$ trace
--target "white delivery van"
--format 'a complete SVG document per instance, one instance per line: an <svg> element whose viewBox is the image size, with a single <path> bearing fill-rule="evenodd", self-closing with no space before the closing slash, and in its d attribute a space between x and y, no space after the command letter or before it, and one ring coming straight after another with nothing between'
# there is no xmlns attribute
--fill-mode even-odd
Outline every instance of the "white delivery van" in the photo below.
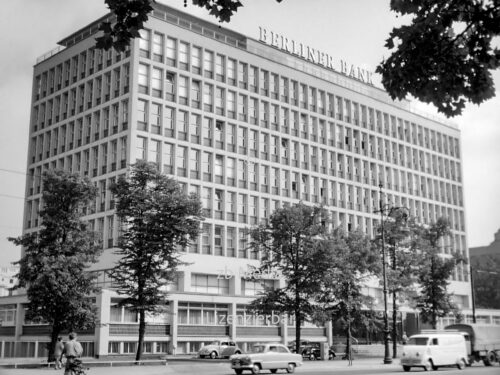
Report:
<svg viewBox="0 0 500 375"><path fill-rule="evenodd" d="M421 367L428 371L435 370L439 367L452 366L456 366L462 370L468 363L468 358L466 342L463 334L459 332L428 330L424 330L419 334L411 336L403 347L401 362L404 371L408 371L413 367Z"/></svg>

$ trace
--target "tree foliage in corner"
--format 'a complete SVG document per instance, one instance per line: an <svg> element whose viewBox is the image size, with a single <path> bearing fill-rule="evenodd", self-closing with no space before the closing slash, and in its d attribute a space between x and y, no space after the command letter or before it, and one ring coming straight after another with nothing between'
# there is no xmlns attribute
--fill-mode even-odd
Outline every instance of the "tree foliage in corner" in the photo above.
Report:
<svg viewBox="0 0 500 375"><path fill-rule="evenodd" d="M140 36L139 31L144 28L144 24L148 19L149 15L153 10L153 4L156 0L103 0L113 14L114 13L117 21L112 24L109 22L102 22L99 28L104 34L96 39L96 47L107 50L113 48L119 52L124 51L130 44L131 40ZM191 0L193 5L207 9L212 16L220 22L230 22L231 18L243 4L238 0ZM187 0L184 0L184 6L187 7ZM280 3L283 0L275 0Z"/></svg>
<svg viewBox="0 0 500 375"><path fill-rule="evenodd" d="M392 99L403 99L409 94L426 103L432 103L442 113L449 117L461 114L467 100L478 105L496 94L490 71L500 67L500 50L491 46L493 38L500 35L500 3L496 0L391 0L391 9L399 14L413 16L411 24L394 28L386 42L386 47L393 51L391 56L377 67L376 72L382 74L382 82Z"/></svg>
<svg viewBox="0 0 500 375"><path fill-rule="evenodd" d="M423 321L431 324L433 329L436 329L438 318L447 316L450 313L459 314L458 309L452 300L453 294L448 292L449 280L457 264L466 260L458 254L454 253L451 258L445 258L440 253L441 248L440 244L442 239L450 235L450 224L447 218L438 218L436 222L431 224L428 228L423 228L421 236L424 242L422 249L422 260L418 271L418 280L420 288L420 295L417 300L417 307L419 308Z"/></svg>
<svg viewBox="0 0 500 375"><path fill-rule="evenodd" d="M102 248L95 239L94 233L88 229L87 224L81 221L81 208L96 196L96 187L87 179L83 179L78 175L60 171L50 171L43 174L42 197L43 207L40 212L41 228L36 232L28 233L17 238L8 239L23 248L23 255L19 262L20 270L18 276L19 281L18 288L26 288L28 303L26 314L27 319L50 324L52 328L48 360L53 361L54 348L58 336L64 331L93 328L96 320L96 312L90 296L99 291L94 282L96 276L88 272L88 267L97 261Z"/></svg>
<svg viewBox="0 0 500 375"><path fill-rule="evenodd" d="M260 251L262 255L260 271L265 274L270 271L279 273L285 282L284 287L266 290L264 294L253 301L250 306L253 310L266 314L273 312L285 313L295 318L295 340L297 353L299 352L300 342L300 325L305 320L311 320L316 308L313 298L321 282L328 263L328 249L324 244L324 236L327 230L324 220L328 217L326 211L318 207L311 207L301 203L275 210L270 217L268 223L262 224L251 231L251 242L250 247L255 251Z"/></svg>
<svg viewBox="0 0 500 375"><path fill-rule="evenodd" d="M177 267L183 264L178 249L188 246L191 239L196 238L199 232L201 216L201 202L196 195L186 195L175 180L160 173L155 164L141 161L132 167L129 179L122 178L110 188L117 200L116 213L122 222L123 227L117 254L121 256L115 268L109 273L116 283L117 293L127 296L119 303L137 312L139 316L139 333L136 360L140 360L142 354L146 322L146 313L158 313L165 305L167 293L166 286L175 280Z"/></svg>

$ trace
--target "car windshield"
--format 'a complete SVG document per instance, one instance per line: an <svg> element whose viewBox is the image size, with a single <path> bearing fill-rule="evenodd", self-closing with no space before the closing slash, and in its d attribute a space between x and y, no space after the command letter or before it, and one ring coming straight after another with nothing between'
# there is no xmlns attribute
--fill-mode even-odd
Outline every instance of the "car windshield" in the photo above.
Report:
<svg viewBox="0 0 500 375"><path fill-rule="evenodd" d="M251 353L261 353L265 351L265 345L253 345L251 349Z"/></svg>
<svg viewBox="0 0 500 375"><path fill-rule="evenodd" d="M428 337L413 337L408 340L407 345L412 346L410 345L422 346L426 346L428 341Z"/></svg>

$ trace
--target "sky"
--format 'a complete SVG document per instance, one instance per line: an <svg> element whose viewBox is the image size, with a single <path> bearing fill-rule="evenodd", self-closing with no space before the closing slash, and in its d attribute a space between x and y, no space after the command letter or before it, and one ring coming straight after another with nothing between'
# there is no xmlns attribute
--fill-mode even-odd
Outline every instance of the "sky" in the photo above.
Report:
<svg viewBox="0 0 500 375"><path fill-rule="evenodd" d="M37 58L56 47L56 43L74 31L89 24L107 12L104 0L11 0L2 2L2 11L0 15L0 132L0 266L6 266L20 258L20 250L6 239L21 234L27 158L28 134L33 67ZM229 24L223 23L222 27L237 31L255 39L259 39L259 26L327 53L337 59L342 59L373 72L380 61L390 53L383 47L391 29L403 22L390 9L388 0L283 0L281 4L273 0L240 0L244 5L233 17ZM462 140L463 171L467 234L469 247L484 246L492 242L494 233L500 229L500 91L496 97L478 106L468 105L462 115L452 120L461 128ZM205 10L192 5L190 0L187 7L183 7L184 0L157 0L162 3L178 8L210 21L217 22ZM500 70L494 71L495 87L500 88ZM435 115L429 106L415 103L416 107Z"/></svg>

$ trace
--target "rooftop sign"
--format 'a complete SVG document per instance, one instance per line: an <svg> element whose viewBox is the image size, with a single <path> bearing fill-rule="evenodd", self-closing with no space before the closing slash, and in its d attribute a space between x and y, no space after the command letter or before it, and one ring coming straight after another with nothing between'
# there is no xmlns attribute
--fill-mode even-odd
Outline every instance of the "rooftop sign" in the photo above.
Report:
<svg viewBox="0 0 500 375"><path fill-rule="evenodd" d="M317 64L340 73L351 78L355 79L370 85L373 85L372 78L373 73L354 65L350 64L343 60L338 60L336 65L332 56L304 44L300 43L262 27L259 27L260 32L259 41L284 51L302 58L313 63Z"/></svg>

